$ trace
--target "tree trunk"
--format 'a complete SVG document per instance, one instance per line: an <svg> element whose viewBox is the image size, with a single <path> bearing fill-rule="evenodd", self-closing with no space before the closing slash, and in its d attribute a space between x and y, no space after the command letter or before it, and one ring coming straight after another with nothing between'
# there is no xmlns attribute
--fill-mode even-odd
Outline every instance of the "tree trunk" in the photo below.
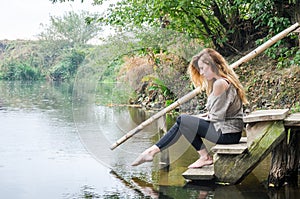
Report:
<svg viewBox="0 0 300 199"><path fill-rule="evenodd" d="M299 151L298 146L299 142L298 137L299 130L291 129L289 133L288 129L287 135L283 141L272 151L272 155L271 168L268 179L268 184L270 188L280 188L284 184L289 184L297 187L298 181L298 175L299 155Z"/></svg>
<svg viewBox="0 0 300 199"><path fill-rule="evenodd" d="M284 184L285 180L286 166L287 158L286 154L287 148L287 141L286 136L283 141L276 147L275 148L272 152L271 167L268 179L268 186L271 188L276 188L280 187Z"/></svg>
<svg viewBox="0 0 300 199"><path fill-rule="evenodd" d="M285 179L286 183L295 186L297 186L298 182L298 176L299 156L299 148L298 146L299 142L299 138L300 136L298 136L300 130L292 129L291 129L289 138L287 146L288 147L287 156L287 161Z"/></svg>
<svg viewBox="0 0 300 199"><path fill-rule="evenodd" d="M294 12L295 10L292 20L293 23L294 21L300 23L300 3L297 3L294 8ZM298 45L300 48L300 34L298 34L298 39L297 43L298 41Z"/></svg>
<svg viewBox="0 0 300 199"><path fill-rule="evenodd" d="M299 0L298 0L294 3L291 3L290 0L283 0L281 1L275 1L274 3L279 17L283 17L288 18L291 23L293 24L298 22L299 24L300 20L300 5ZM289 42L291 42L293 46L299 46L300 44L300 33L298 36L298 40L293 40Z"/></svg>

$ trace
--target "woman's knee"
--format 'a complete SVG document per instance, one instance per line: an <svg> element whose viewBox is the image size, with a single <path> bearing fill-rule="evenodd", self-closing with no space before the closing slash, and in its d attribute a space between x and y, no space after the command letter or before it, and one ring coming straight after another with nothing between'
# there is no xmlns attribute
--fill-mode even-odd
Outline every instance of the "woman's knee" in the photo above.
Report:
<svg viewBox="0 0 300 199"><path fill-rule="evenodd" d="M183 115L178 116L176 120L176 122L179 126L181 124L182 120L183 120L188 117L190 117L190 115L185 114L181 114Z"/></svg>
<svg viewBox="0 0 300 199"><path fill-rule="evenodd" d="M176 118L176 122L179 126L181 122L181 121L181 115Z"/></svg>

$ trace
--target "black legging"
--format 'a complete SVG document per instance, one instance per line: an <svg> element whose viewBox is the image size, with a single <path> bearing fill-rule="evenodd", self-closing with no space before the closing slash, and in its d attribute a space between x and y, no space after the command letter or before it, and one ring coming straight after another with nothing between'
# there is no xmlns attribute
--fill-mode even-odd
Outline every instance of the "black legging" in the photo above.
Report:
<svg viewBox="0 0 300 199"><path fill-rule="evenodd" d="M237 133L232 133L222 134L221 130L216 131L214 127L210 122L200 118L190 115L182 115L177 118L176 122L169 130L156 144L161 150L163 150L174 144L180 137L182 135L191 143L194 148L198 151L205 148L203 143L202 138L204 138L212 142L219 144L231 144L238 143L241 137L241 132Z"/></svg>

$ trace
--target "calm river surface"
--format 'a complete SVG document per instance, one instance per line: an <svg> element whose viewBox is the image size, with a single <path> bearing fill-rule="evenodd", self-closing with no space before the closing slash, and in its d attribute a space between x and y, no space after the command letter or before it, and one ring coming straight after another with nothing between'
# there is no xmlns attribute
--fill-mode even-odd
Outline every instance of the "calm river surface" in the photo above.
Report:
<svg viewBox="0 0 300 199"><path fill-rule="evenodd" d="M114 84L100 84L76 82L72 84L58 84L42 82L0 82L0 198L6 199L24 199L49 198L53 199L68 198L177 198L181 199L198 198L216 198L220 199L239 198L253 198L257 199L272 198L276 199L291 198L300 198L300 188L285 187L277 191L266 189L266 183L269 167L269 158L260 164L239 186L222 186L207 182L197 183L187 183L181 175L186 169L187 165L195 159L195 153L182 138L179 144L169 149L171 165L168 170L159 168L160 155L153 162L136 167L131 167L130 163L136 158L138 154L151 145L159 138L158 128L156 123L150 126L114 150L109 149L110 145L148 117L152 113L146 113L136 108L129 108L125 106L114 106L125 102L127 90L120 85Z"/></svg>

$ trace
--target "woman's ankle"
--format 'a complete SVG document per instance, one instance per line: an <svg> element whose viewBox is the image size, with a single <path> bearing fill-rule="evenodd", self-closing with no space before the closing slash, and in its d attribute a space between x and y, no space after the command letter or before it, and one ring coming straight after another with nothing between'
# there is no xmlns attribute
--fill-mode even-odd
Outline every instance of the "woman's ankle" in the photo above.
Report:
<svg viewBox="0 0 300 199"><path fill-rule="evenodd" d="M155 156L158 152L159 154L160 150L158 146L156 145L154 145L149 148L148 149L149 151L147 152L153 156Z"/></svg>
<svg viewBox="0 0 300 199"><path fill-rule="evenodd" d="M199 159L206 160L213 160L212 156L211 156L207 154L208 155L202 156L200 156Z"/></svg>
<svg viewBox="0 0 300 199"><path fill-rule="evenodd" d="M135 166L142 164L146 162L151 162L156 154L161 151L160 150L156 145L154 145L152 146L144 151L145 152L142 152L136 160L130 165Z"/></svg>

